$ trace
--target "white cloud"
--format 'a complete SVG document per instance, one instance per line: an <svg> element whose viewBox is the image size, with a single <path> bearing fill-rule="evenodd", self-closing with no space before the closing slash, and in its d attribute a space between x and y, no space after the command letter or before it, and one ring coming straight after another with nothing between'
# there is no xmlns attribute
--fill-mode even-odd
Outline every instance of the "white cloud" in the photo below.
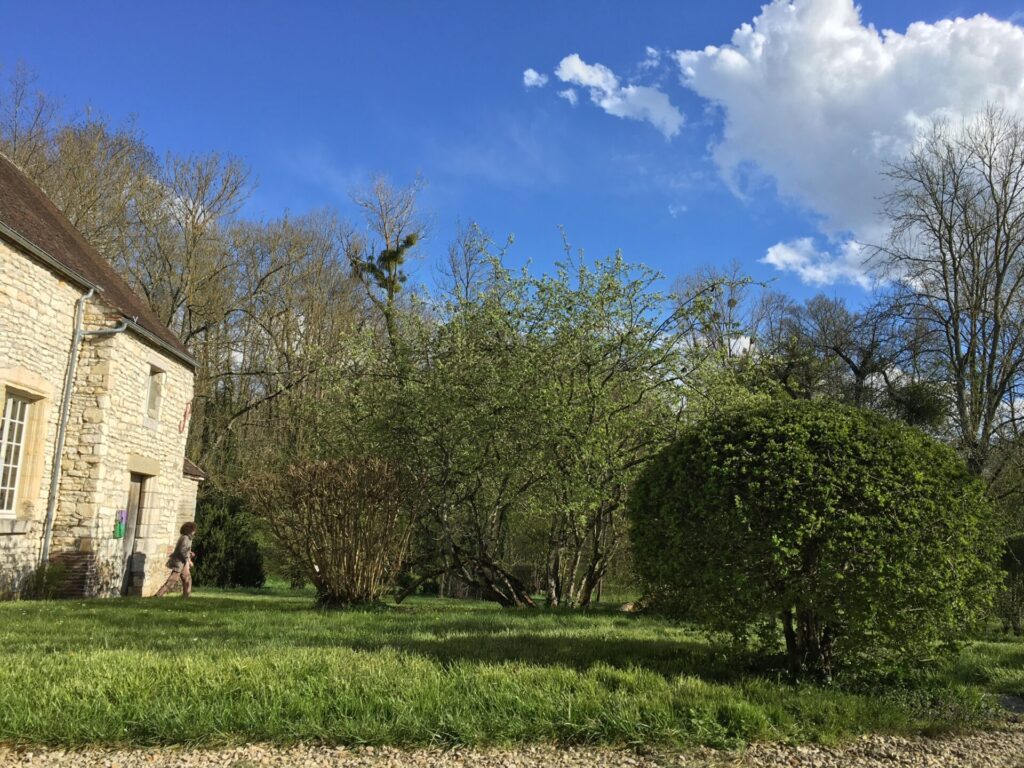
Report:
<svg viewBox="0 0 1024 768"><path fill-rule="evenodd" d="M568 101L574 108L578 103L578 97L574 88L568 88L558 92L558 96Z"/></svg>
<svg viewBox="0 0 1024 768"><path fill-rule="evenodd" d="M523 83L526 88L537 87L542 87L546 85L549 79L547 75L538 72L532 68L529 68L523 71Z"/></svg>
<svg viewBox="0 0 1024 768"><path fill-rule="evenodd" d="M661 61L662 52L659 50L648 45L645 50L645 59L641 63L639 68L646 70L651 69L655 69L660 65Z"/></svg>
<svg viewBox="0 0 1024 768"><path fill-rule="evenodd" d="M554 73L560 81L589 89L590 100L609 114L619 117L649 122L654 125L668 140L678 133L684 121L683 114L671 104L667 95L654 86L622 85L612 70L601 64L586 64L578 54L572 54L562 59Z"/></svg>
<svg viewBox="0 0 1024 768"><path fill-rule="evenodd" d="M737 189L751 168L774 181L780 193L823 216L822 232L831 237L852 236L863 242L877 242L885 231L877 211L887 186L881 170L913 145L918 130L934 116L967 117L993 101L1017 113L1024 111L1024 29L986 15L910 25L904 34L864 24L853 0L773 0L752 23L739 26L728 45L675 53L685 86L721 107L724 118L723 134L713 153L723 176ZM857 259L858 248L842 244L834 255L816 251L808 239L774 246L763 260L782 269L793 270L808 282L823 284L843 280L865 284L864 269Z"/></svg>
<svg viewBox="0 0 1024 768"><path fill-rule="evenodd" d="M804 283L821 286L842 282L847 282L859 285L864 288L871 288L872 281L864 265L866 253L864 247L852 240L847 240L839 245L836 253L821 251L815 248L812 238L805 237L785 243L778 243L770 247L761 261L780 270L794 272Z"/></svg>

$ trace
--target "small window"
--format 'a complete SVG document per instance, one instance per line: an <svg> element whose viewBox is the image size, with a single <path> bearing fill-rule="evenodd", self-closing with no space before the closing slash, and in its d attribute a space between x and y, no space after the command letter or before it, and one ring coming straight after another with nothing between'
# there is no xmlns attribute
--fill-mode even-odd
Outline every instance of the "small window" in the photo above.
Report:
<svg viewBox="0 0 1024 768"><path fill-rule="evenodd" d="M162 396L163 378L164 372L157 368L151 366L148 381L147 408L146 414L148 418L154 420L158 419Z"/></svg>
<svg viewBox="0 0 1024 768"><path fill-rule="evenodd" d="M4 405L3 416L0 420L0 516L11 517L15 515L16 493L24 452L23 448L30 405L30 400L7 394Z"/></svg>

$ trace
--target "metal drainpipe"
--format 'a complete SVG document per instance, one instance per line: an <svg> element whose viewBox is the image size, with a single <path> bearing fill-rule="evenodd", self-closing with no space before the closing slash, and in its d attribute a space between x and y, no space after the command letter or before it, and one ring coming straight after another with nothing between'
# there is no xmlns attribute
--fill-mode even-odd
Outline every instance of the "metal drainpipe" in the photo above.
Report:
<svg viewBox="0 0 1024 768"><path fill-rule="evenodd" d="M112 335L121 333L127 330L129 322L129 319L123 319L118 326L111 328L106 328L83 332L82 336L93 336Z"/></svg>
<svg viewBox="0 0 1024 768"><path fill-rule="evenodd" d="M70 355L62 399L47 502L47 508L39 563L43 566L48 562L58 493L60 483L63 453L65 442L78 355L83 336L104 335L120 333L126 330L128 321L123 319L119 327L83 332L85 304L95 294L96 288L90 288L76 303L75 323Z"/></svg>
<svg viewBox="0 0 1024 768"><path fill-rule="evenodd" d="M91 288L77 300L73 335L69 360L63 392L52 466L42 544L39 563L43 567L48 561L57 496L60 480L63 450L65 442L67 424L69 416L72 390L77 363L78 352L81 343L85 304L95 293L95 288Z"/></svg>

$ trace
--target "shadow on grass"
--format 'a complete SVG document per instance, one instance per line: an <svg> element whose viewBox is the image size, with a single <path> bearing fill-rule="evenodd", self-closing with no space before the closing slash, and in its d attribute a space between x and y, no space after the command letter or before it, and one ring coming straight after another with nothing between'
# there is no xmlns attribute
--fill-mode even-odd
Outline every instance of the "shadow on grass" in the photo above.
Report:
<svg viewBox="0 0 1024 768"><path fill-rule="evenodd" d="M520 663L538 666L553 666L584 671L599 663L620 669L641 668L669 677L689 675L720 682L737 679L743 675L734 665L727 664L722 656L706 644L695 641L643 640L622 640L591 638L562 638L526 633L509 638L481 633L475 633L458 637L429 640L406 639L395 643L360 641L345 643L351 649L370 652L389 648L430 658L445 666L460 662L493 664Z"/></svg>
<svg viewBox="0 0 1024 768"><path fill-rule="evenodd" d="M87 652L91 650L143 650L156 653L181 654L309 649L346 649L369 653L388 650L425 657L446 667L463 662L492 665L515 663L585 670L598 664L624 669L642 668L667 677L689 675L717 682L736 680L751 672L743 665L728 661L726 647L657 619L636 619L610 609L585 613L557 610L509 611L484 605L424 599L396 610L316 611L305 593L295 597L239 593L204 594L187 602L179 598L103 600L29 604L16 624L0 634L0 653L24 650L26 638L31 638L35 653Z"/></svg>

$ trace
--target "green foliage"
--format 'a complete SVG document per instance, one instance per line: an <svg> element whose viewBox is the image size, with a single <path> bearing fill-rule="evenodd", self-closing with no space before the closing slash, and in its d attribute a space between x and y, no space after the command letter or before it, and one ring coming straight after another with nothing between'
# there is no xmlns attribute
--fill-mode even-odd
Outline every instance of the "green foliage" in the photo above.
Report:
<svg viewBox="0 0 1024 768"><path fill-rule="evenodd" d="M534 588L543 585L550 603L585 607L625 546L623 501L640 466L672 438L682 403L678 379L684 366L679 328L692 311L687 307L664 317L664 298L655 288L657 274L614 257L589 263L571 257L552 274L538 277L506 269L499 260L478 252L468 271L473 277L457 284L444 301L404 310L394 356L369 334L320 399L310 407L317 443L325 458L359 449L381 456L420 480L420 529L413 543L408 588L415 589L418 580L446 573L469 585L473 591L508 606L532 606Z"/></svg>
<svg viewBox="0 0 1024 768"><path fill-rule="evenodd" d="M932 660L976 628L990 606L997 579L998 536L992 508L981 486L951 449L908 427L871 413L823 401L778 400L696 422L651 464L635 487L630 502L636 569L666 609L743 639L766 624L782 619L791 673L831 674L834 660L874 669Z"/></svg>
<svg viewBox="0 0 1024 768"><path fill-rule="evenodd" d="M888 408L894 417L898 418L909 424L926 430L939 431L948 420L948 399L937 385L928 382L912 381L904 384L893 385L888 393Z"/></svg>
<svg viewBox="0 0 1024 768"><path fill-rule="evenodd" d="M1003 574L1003 582L997 595L996 602L997 613L1006 631L1012 630L1016 635L1021 635L1024 630L1024 534L1018 534L1008 538L1005 543L1001 563Z"/></svg>
<svg viewBox="0 0 1024 768"><path fill-rule="evenodd" d="M419 232L414 232L407 235L393 248L384 247L374 258L361 259L357 256L352 257L351 261L354 269L359 276L370 281L372 285L384 291L390 291L397 293L402 285L406 282L407 276L401 269L409 252L414 248L419 239Z"/></svg>
<svg viewBox="0 0 1024 768"><path fill-rule="evenodd" d="M663 308L665 297L654 288L659 275L645 268L628 264L619 255L590 264L566 262L551 276L529 280L531 307L536 315L531 328L535 353L533 387L539 396L536 447L542 458L543 474L535 490L538 505L545 510L547 600L550 605L588 606L598 585L625 544L624 502L641 465L674 437L682 404L678 389L684 364L682 328L693 314L689 304L665 318Z"/></svg>
<svg viewBox="0 0 1024 768"><path fill-rule="evenodd" d="M192 572L195 586L238 587L262 587L266 578L262 552L256 535L255 522L239 499L215 496L201 500L196 515L198 529L193 543L196 559Z"/></svg>
<svg viewBox="0 0 1024 768"><path fill-rule="evenodd" d="M853 692L834 686L798 685L750 675L702 632L655 617L627 617L613 611L501 611L493 603L413 598L397 609L337 613L309 610L309 595L266 588L259 592L200 590L190 601L114 600L0 604L0 688L3 692L0 743L61 745L229 744L254 742L448 746L534 743L683 746L735 746L754 741L829 742L866 732L909 733L985 725L988 714L977 705L984 693L1024 693L1020 640L973 644L962 657L963 671L973 682L957 682L957 668L943 668L937 677L914 680L913 685Z"/></svg>

